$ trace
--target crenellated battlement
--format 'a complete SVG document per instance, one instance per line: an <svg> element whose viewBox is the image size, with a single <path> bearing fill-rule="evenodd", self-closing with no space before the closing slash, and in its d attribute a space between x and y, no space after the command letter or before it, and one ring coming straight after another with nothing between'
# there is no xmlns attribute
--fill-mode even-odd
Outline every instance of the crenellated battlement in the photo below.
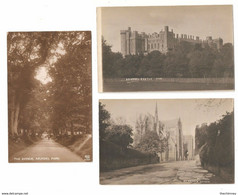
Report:
<svg viewBox="0 0 238 195"><path fill-rule="evenodd" d="M200 44L203 46L207 45L215 48L220 49L223 44L223 40L220 38L216 39L212 39L211 35L207 37L206 40L202 40L197 36L185 34L178 35L173 32L173 29L169 30L169 26L165 26L159 33L155 32L151 34L147 34L144 32L139 33L138 31L132 31L130 26L127 30L122 30L120 31L121 39L121 51L123 55L123 56L128 55L134 55L142 53L144 54L149 53L155 50L157 50L161 52L162 53L166 53L169 51L174 49L177 44L184 41L188 42L192 44Z"/></svg>

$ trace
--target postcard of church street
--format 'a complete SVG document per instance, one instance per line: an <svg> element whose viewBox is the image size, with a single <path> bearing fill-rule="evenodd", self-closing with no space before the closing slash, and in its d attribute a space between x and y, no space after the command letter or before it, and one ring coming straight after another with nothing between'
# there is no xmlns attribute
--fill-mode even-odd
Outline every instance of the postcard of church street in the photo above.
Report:
<svg viewBox="0 0 238 195"><path fill-rule="evenodd" d="M97 9L98 31L98 60L99 92L120 92L143 91L177 91L200 90L234 90L234 53L233 30L233 9L232 5L209 5L203 6L169 6L139 7L101 7Z"/></svg>
<svg viewBox="0 0 238 195"><path fill-rule="evenodd" d="M99 100L99 132L100 154L100 183L103 184L230 184L234 183L234 110L233 99L226 99L148 99L103 99Z"/></svg>

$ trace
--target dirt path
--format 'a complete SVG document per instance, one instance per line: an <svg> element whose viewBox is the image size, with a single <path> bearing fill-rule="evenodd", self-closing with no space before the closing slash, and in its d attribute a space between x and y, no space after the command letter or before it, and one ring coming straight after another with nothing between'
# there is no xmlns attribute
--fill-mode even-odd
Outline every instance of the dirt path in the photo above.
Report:
<svg viewBox="0 0 238 195"><path fill-rule="evenodd" d="M84 161L83 159L76 154L71 151L67 148L63 146L51 139L44 138L44 139L31 146L15 154L10 158L10 162L79 162Z"/></svg>

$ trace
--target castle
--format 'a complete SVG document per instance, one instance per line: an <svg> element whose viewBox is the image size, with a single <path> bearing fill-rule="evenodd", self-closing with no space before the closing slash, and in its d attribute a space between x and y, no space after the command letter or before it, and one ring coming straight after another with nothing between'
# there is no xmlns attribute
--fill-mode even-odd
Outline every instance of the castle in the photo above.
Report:
<svg viewBox="0 0 238 195"><path fill-rule="evenodd" d="M191 35L182 34L179 36L180 35L174 33L173 30L169 31L169 27L165 25L164 30L162 30L158 33L154 32L153 34L146 34L145 32L139 33L137 32L139 31L131 31L131 27L128 27L128 30L122 30L120 31L121 41L121 52L123 56L129 55L146 54L156 50L161 52L162 53L167 53L167 52L172 50L180 43L184 41L193 44L201 44L204 48L207 44L210 48L211 47L215 48L219 50L222 46L224 41L220 38L214 39L210 36L207 37L206 40L202 40L197 36L195 37Z"/></svg>

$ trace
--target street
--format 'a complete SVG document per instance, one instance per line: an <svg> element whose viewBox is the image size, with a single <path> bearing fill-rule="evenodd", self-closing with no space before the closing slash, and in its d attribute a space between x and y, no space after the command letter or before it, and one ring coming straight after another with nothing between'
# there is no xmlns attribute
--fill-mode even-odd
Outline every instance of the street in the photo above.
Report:
<svg viewBox="0 0 238 195"><path fill-rule="evenodd" d="M51 139L45 138L33 145L15 154L11 157L10 162L79 162L84 161L83 159L76 154L71 151L67 148L63 146Z"/></svg>
<svg viewBox="0 0 238 195"><path fill-rule="evenodd" d="M121 169L107 172L100 173L100 183L103 184L203 184L220 183L224 183L223 178L218 177L204 169L195 163L195 159L190 161L180 161L168 162L156 164L144 165L126 168Z"/></svg>

